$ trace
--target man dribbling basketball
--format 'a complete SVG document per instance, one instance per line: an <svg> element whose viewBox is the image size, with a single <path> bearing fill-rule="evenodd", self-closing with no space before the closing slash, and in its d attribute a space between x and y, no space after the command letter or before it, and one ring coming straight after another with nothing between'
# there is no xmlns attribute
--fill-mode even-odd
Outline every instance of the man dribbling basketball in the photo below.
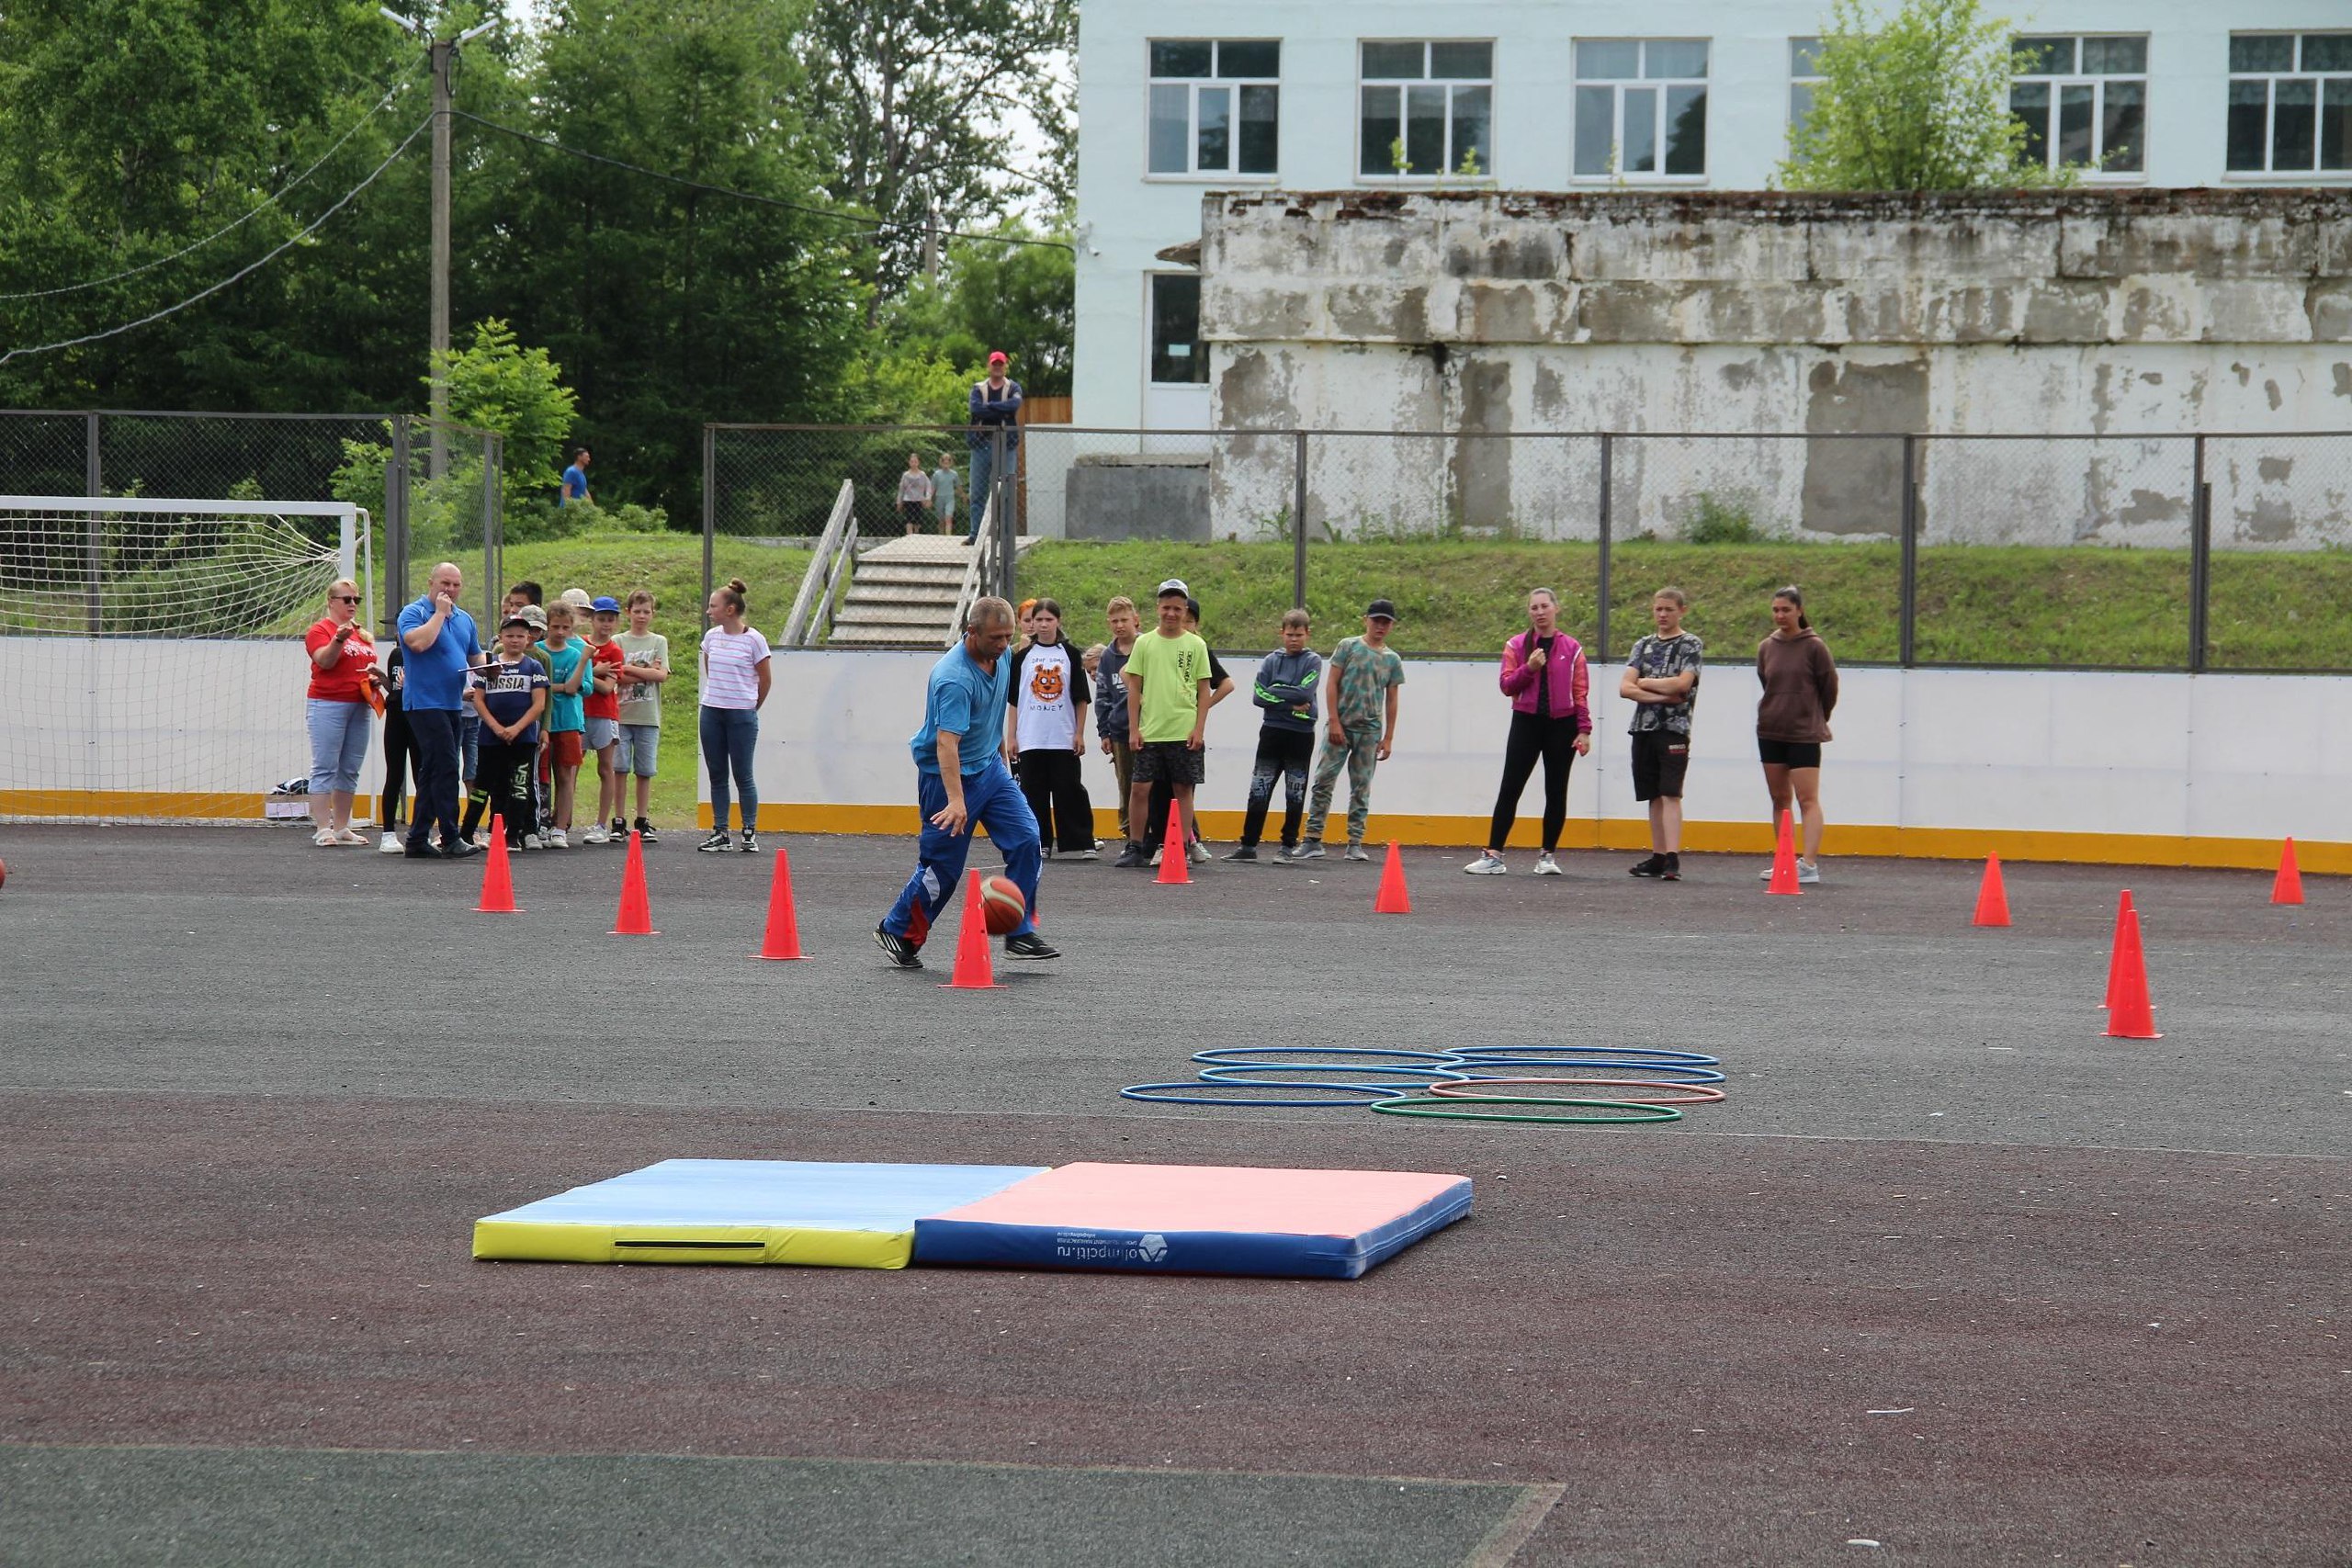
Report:
<svg viewBox="0 0 2352 1568"><path fill-rule="evenodd" d="M1039 826L1001 752L1011 662L1004 657L1015 633L1013 609L1003 598L984 596L971 605L962 642L938 660L928 680L923 724L909 743L918 772L918 806L923 818L917 869L876 931L876 940L898 967L922 968L920 952L940 910L952 897L965 868L974 827L986 827L1024 902L1022 916L1004 943L1008 959L1056 959L1060 953L1036 934L1027 910L1035 906L1041 860Z"/></svg>

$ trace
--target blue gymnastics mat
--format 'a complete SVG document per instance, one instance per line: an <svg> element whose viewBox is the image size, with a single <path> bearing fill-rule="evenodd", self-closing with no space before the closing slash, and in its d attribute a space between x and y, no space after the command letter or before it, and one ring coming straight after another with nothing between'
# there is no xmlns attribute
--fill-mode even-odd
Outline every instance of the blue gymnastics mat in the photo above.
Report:
<svg viewBox="0 0 2352 1568"><path fill-rule="evenodd" d="M1461 1176L1397 1172L1076 1163L1042 1173L960 1207L917 1219L914 1257L918 1264L973 1264L1099 1270L1352 1279L1470 1212L1472 1181Z"/></svg>
<svg viewBox="0 0 2352 1568"><path fill-rule="evenodd" d="M910 1261L916 1219L975 1201L1043 1172L1046 1168L700 1159L672 1159L483 1218L473 1225L473 1256L479 1259L589 1262L695 1262L900 1269Z"/></svg>

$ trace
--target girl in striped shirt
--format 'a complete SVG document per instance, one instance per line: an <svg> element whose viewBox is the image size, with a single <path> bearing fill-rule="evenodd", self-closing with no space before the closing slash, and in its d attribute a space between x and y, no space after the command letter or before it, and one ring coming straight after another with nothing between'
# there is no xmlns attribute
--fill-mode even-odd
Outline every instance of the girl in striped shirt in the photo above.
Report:
<svg viewBox="0 0 2352 1568"><path fill-rule="evenodd" d="M714 830L697 848L704 852L723 852L730 847L727 830L730 772L739 806L741 852L758 853L755 836L757 798L752 755L758 730L758 711L769 694L771 649L763 635L746 624L745 584L738 578L713 591L707 606L711 626L701 641L699 740L709 779Z"/></svg>

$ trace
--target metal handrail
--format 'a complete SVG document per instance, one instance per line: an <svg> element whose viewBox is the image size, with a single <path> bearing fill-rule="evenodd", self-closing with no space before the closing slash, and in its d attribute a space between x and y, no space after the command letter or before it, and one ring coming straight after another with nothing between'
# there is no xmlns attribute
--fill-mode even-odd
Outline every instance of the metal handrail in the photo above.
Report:
<svg viewBox="0 0 2352 1568"><path fill-rule="evenodd" d="M782 635L783 645L789 647L805 647L817 605L811 601L822 584L830 593L836 556L841 550L845 531L854 543L854 482L844 479L825 528L813 553Z"/></svg>
<svg viewBox="0 0 2352 1568"><path fill-rule="evenodd" d="M968 559L954 614L943 646L952 649L961 638L969 610L977 599L986 595L995 580L998 543L994 514L999 488L991 483L975 544Z"/></svg>

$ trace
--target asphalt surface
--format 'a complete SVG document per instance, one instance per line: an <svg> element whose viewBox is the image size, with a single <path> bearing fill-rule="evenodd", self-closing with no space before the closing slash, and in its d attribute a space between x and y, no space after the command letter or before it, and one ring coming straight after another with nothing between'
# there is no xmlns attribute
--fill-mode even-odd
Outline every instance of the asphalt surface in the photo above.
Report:
<svg viewBox="0 0 2352 1568"><path fill-rule="evenodd" d="M582 1529L595 1495L668 1521L674 1561L760 1561L783 1530L815 1562L2343 1562L2352 1533L2352 1358L2340 1318L2352 1208L2352 897L2324 878L2290 911L2248 874L2011 867L2012 931L1971 931L1974 867L1838 862L1803 899L1768 899L1747 862L1698 858L1680 886L1634 883L1622 856L1576 856L1561 880L1464 878L1461 854L1408 853L1416 913L1373 917L1374 866L1204 867L1186 889L1097 864L1051 867L1039 902L1058 964L1000 966L1001 992L943 989L951 931L922 976L888 970L866 933L906 869L903 844L794 840L804 963L755 963L770 863L650 851L656 939L610 938L618 853L525 856L522 918L472 915L477 870L313 849L291 832L6 829L0 945L11 1001L0 1044L0 1535L49 1561L448 1561L469 1538L497 1543L476 1561L651 1562L641 1529ZM472 1217L675 1155L1029 1162L1114 1158L1458 1170L1477 1181L1475 1216L1352 1283L973 1272L493 1266L467 1259ZM1668 1043L1722 1055L1731 1098L1658 1130L1436 1126L1358 1112L1148 1107L1116 1098L1120 1083L1185 1077L1203 1045ZM2108 929L2122 885L2142 908L2163 1042L2099 1037ZM1420 1529L1380 1511L1399 1483Z"/></svg>

